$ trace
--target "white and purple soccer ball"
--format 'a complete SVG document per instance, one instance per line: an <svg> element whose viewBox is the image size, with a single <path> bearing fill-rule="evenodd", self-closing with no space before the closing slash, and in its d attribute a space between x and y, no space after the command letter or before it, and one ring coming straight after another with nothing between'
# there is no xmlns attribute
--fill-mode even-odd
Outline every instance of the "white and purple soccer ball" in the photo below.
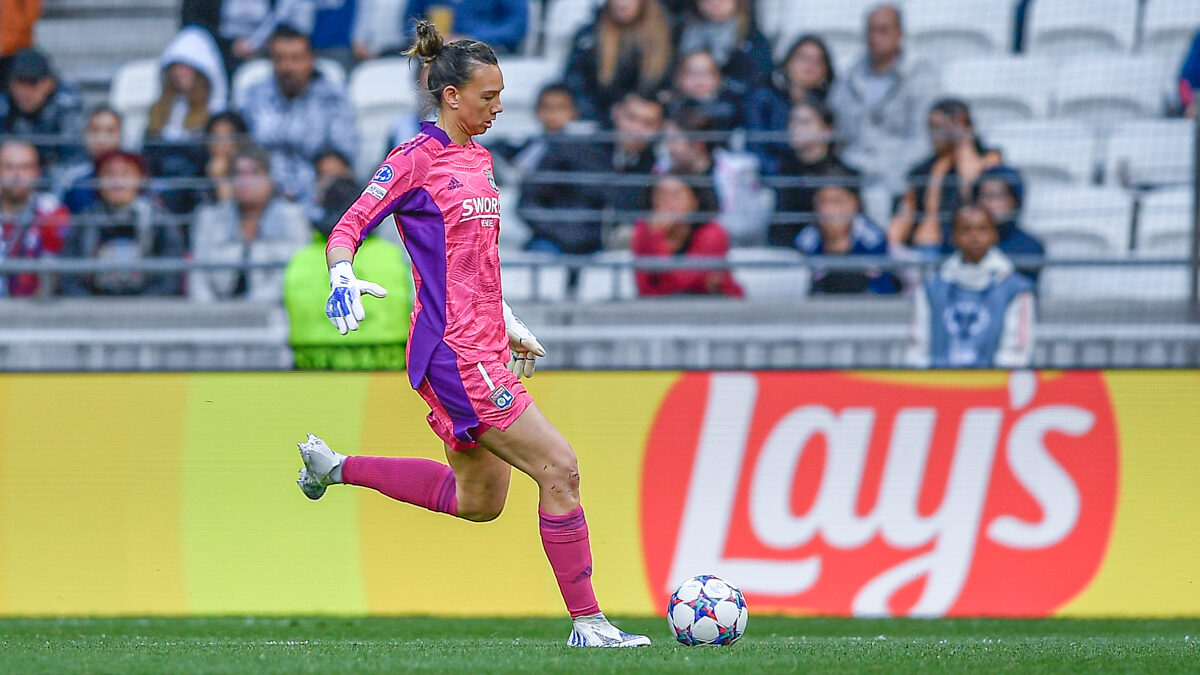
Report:
<svg viewBox="0 0 1200 675"><path fill-rule="evenodd" d="M708 645L730 645L737 641L745 631L748 617L748 610L743 595L737 587L714 575L700 575L684 581L670 597L667 612L668 624L677 641L687 646Z"/></svg>

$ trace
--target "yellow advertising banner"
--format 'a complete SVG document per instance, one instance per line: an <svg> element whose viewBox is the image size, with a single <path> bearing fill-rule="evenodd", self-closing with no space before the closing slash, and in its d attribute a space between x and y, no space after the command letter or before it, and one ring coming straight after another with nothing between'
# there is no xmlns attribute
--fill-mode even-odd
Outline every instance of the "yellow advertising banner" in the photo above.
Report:
<svg viewBox="0 0 1200 675"><path fill-rule="evenodd" d="M740 585L755 611L832 615L1001 616L1200 615L1200 373L1194 371L1046 372L735 372L541 373L529 383L530 392L578 453L599 598L609 613L661 614L672 585L693 574L717 573ZM300 463L295 444L315 432L341 453L444 458L441 444L425 424L425 406L400 374L235 374L2 375L0 383L0 615L360 614L557 615L564 609L539 540L535 486L515 476L506 511L493 523L469 523L390 500L372 490L336 485L318 503L307 500L294 485Z"/></svg>

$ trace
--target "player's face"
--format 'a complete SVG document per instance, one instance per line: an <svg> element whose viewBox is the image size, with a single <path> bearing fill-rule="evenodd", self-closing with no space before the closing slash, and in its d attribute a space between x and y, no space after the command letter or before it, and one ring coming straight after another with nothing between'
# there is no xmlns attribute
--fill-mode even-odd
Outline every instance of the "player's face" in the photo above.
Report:
<svg viewBox="0 0 1200 675"><path fill-rule="evenodd" d="M15 143L0 147L0 196L6 200L18 203L24 203L32 193L40 174L36 151L31 147Z"/></svg>
<svg viewBox="0 0 1200 675"><path fill-rule="evenodd" d="M975 263L982 259L988 250L996 243L997 237L995 228L989 217L982 209L970 208L960 212L956 219L953 234L956 246L961 252L964 262Z"/></svg>
<svg viewBox="0 0 1200 675"><path fill-rule="evenodd" d="M504 87L503 76L498 66L489 64L477 67L471 77L462 88L447 87L447 93L457 104L456 111L459 125L469 135L477 135L485 133L492 125L498 114L503 111L500 95Z"/></svg>

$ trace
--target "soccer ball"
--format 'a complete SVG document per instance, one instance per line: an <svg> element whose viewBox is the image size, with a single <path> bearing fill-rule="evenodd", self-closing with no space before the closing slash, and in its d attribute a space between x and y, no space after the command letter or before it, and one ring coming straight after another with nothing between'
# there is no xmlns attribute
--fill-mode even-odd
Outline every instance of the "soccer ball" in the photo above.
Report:
<svg viewBox="0 0 1200 675"><path fill-rule="evenodd" d="M748 617L748 611L743 595L737 587L714 575L701 575L689 579L680 585L670 598L667 613L668 624L677 641L687 646L706 645L730 645L737 641L745 631Z"/></svg>

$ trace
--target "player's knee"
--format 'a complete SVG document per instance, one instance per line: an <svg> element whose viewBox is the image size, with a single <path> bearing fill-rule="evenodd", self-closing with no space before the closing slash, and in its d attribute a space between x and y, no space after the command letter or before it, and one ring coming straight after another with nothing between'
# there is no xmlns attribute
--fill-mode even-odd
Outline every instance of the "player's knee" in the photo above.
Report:
<svg viewBox="0 0 1200 675"><path fill-rule="evenodd" d="M502 512L505 504L504 498L489 497L475 500L460 505L457 516L472 522L487 522L497 519Z"/></svg>
<svg viewBox="0 0 1200 675"><path fill-rule="evenodd" d="M576 494L579 490L580 478L577 459L571 447L567 445L547 460L543 468L544 480L550 487L552 491L560 491L572 494Z"/></svg>

